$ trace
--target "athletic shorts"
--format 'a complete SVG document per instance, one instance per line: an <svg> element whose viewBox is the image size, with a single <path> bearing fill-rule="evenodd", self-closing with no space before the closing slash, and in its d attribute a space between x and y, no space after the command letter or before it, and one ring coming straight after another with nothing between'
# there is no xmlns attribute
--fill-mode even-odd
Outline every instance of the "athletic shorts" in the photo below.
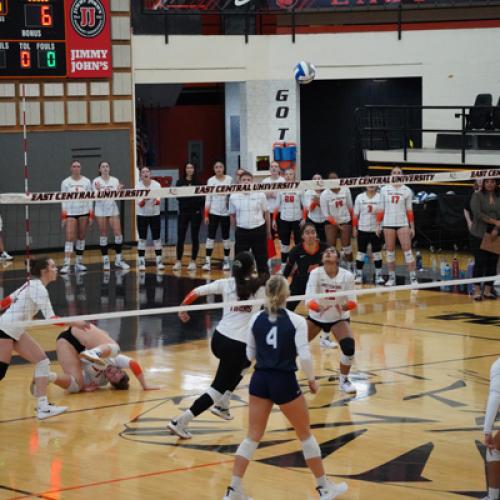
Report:
<svg viewBox="0 0 500 500"><path fill-rule="evenodd" d="M278 405L282 405L290 402L294 400L302 394L302 392L296 378L295 372L291 371L265 370L255 370L251 378L249 389L250 395L269 400Z"/></svg>
<svg viewBox="0 0 500 500"><path fill-rule="evenodd" d="M402 226L383 226L383 229L392 229L397 231L398 229L403 228L409 228L409 225L404 225Z"/></svg>
<svg viewBox="0 0 500 500"><path fill-rule="evenodd" d="M19 340L9 335L5 332L2 330L0 330L0 339L6 339L16 341Z"/></svg>
<svg viewBox="0 0 500 500"><path fill-rule="evenodd" d="M318 321L314 319L308 315L307 320L319 327L324 331L328 331L329 332L332 328L333 326L340 322L345 321L349 323L350 323L350 318L344 319L340 319L336 321L332 322L326 322L328 323Z"/></svg>
<svg viewBox="0 0 500 500"><path fill-rule="evenodd" d="M71 215L67 215L67 218L77 219L77 220L82 217L89 217L89 213L84 213L86 214Z"/></svg>
<svg viewBox="0 0 500 500"><path fill-rule="evenodd" d="M76 337L72 334L71 329L70 327L69 329L64 331L58 335L57 340L62 339L66 340L69 343L73 346L78 353L80 353L85 350L85 346L82 345Z"/></svg>

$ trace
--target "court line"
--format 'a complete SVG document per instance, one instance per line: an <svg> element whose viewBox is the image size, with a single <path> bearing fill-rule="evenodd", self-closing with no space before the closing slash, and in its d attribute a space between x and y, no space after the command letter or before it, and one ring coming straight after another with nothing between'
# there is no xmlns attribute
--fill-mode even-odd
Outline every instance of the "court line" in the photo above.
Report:
<svg viewBox="0 0 500 500"><path fill-rule="evenodd" d="M456 336L463 337L467 337L471 339L485 340L492 341L500 341L500 338L493 338L478 336L467 334L431 330L418 328L408 327L400 325L393 325L382 323L378 323L365 321L355 320L351 318L351 323L385 327L415 331L423 333L429 333L441 335ZM487 325L490 326L495 326L493 325Z"/></svg>
<svg viewBox="0 0 500 500"><path fill-rule="evenodd" d="M84 484L60 488L38 493L34 493L30 495L12 497L6 500L19 500L36 496L36 497L47 498L46 495L67 491L76 490L97 486L105 485L125 481L169 474L199 469L216 465L220 465L234 462L233 458L230 459L187 467L157 471L119 478L111 479Z"/></svg>

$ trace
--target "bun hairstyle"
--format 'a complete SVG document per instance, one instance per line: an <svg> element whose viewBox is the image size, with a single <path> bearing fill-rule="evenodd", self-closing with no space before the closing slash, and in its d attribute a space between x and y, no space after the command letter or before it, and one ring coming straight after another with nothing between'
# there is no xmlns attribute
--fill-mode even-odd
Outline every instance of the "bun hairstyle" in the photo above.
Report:
<svg viewBox="0 0 500 500"><path fill-rule="evenodd" d="M253 255L249 252L245 251L237 254L233 262L232 269L232 274L235 279L238 298L241 300L248 300L259 289L262 284L260 279L252 276L255 271L255 261Z"/></svg>
<svg viewBox="0 0 500 500"><path fill-rule="evenodd" d="M30 260L29 263L30 275L37 278L41 278L41 273L43 270L48 268L50 258L46 256L41 256Z"/></svg>
<svg viewBox="0 0 500 500"><path fill-rule="evenodd" d="M277 315L285 306L286 300L290 295L289 285L286 279L280 275L273 275L267 282L265 287L266 297L265 310L271 315Z"/></svg>

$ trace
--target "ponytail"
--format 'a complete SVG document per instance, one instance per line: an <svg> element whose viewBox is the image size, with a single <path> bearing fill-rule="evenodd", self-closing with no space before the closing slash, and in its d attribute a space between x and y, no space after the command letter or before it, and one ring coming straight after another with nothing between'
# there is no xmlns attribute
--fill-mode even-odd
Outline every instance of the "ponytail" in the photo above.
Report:
<svg viewBox="0 0 500 500"><path fill-rule="evenodd" d="M261 278L253 276L255 271L255 261L251 253L245 251L237 254L233 262L232 273L235 280L237 295L240 300L246 300L256 293L256 292L263 284Z"/></svg>
<svg viewBox="0 0 500 500"><path fill-rule="evenodd" d="M265 308L268 314L275 315L279 313L280 309L285 308L286 300L290 295L289 286L287 281L282 275L274 275L266 282L266 299Z"/></svg>

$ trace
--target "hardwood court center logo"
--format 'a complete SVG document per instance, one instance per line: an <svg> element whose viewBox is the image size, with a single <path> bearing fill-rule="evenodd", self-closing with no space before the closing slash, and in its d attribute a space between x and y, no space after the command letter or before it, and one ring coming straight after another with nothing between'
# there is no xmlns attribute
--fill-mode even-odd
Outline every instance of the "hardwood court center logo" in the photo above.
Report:
<svg viewBox="0 0 500 500"><path fill-rule="evenodd" d="M101 33L105 26L106 18L106 12L100 0L75 0L70 11L70 18L73 27L77 33L86 38L91 38L95 37Z"/></svg>

